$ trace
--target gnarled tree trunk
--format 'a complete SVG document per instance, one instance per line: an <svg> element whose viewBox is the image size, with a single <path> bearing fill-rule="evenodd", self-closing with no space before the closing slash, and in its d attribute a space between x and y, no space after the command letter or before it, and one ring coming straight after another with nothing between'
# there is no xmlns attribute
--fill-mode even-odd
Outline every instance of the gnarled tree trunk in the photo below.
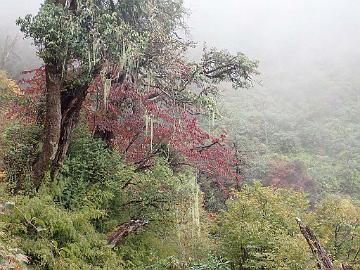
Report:
<svg viewBox="0 0 360 270"><path fill-rule="evenodd" d="M45 107L44 130L42 151L37 160L33 168L33 178L34 184L38 189L43 179L45 174L50 168L51 163L54 161L58 150L61 130L61 119L62 121L61 112L61 69L59 69L57 64L47 64L45 69L46 75L46 102Z"/></svg>
<svg viewBox="0 0 360 270"><path fill-rule="evenodd" d="M77 86L73 88L62 87L62 84L58 73L54 73L51 69L47 74L47 92L45 117L44 121L45 123L43 141L43 148L41 153L34 166L34 184L37 189L41 184L46 172L49 172L51 179L55 178L65 159L69 146L73 132L79 120L80 112L88 91L89 85L87 84Z"/></svg>
<svg viewBox="0 0 360 270"><path fill-rule="evenodd" d="M69 146L73 132L78 122L82 105L86 97L88 86L84 85L74 89L66 89L61 95L61 125L59 141L58 147L55 158L52 161L50 170L51 178L55 178L65 159Z"/></svg>

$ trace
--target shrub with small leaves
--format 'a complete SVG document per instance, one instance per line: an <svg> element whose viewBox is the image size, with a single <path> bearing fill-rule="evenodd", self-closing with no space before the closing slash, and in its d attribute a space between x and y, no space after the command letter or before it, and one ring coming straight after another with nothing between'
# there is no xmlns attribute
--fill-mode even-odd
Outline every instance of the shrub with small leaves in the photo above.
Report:
<svg viewBox="0 0 360 270"><path fill-rule="evenodd" d="M122 269L122 261L111 248L107 245L106 236L97 232L91 222L105 214L98 210L88 208L77 211L69 211L54 202L52 197L46 194L40 194L34 197L20 196L14 197L15 203L14 207L6 217L6 230L12 235L18 239L18 244L29 258L29 264L37 269Z"/></svg>
<svg viewBox="0 0 360 270"><path fill-rule="evenodd" d="M26 125L15 122L7 127L4 132L0 134L0 138L3 155L3 166L6 173L6 181L9 185L9 188L13 191L19 191L32 192L30 177L33 164L37 154L40 150L41 146L39 140L41 132L39 127L34 125Z"/></svg>

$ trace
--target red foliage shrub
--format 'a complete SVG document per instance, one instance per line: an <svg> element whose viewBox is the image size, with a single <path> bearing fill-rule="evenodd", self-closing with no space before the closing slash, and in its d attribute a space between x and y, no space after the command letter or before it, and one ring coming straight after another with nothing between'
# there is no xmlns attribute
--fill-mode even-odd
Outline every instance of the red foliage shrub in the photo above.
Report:
<svg viewBox="0 0 360 270"><path fill-rule="evenodd" d="M173 167L182 166L193 166L220 184L227 179L239 181L239 177L234 170L235 156L233 150L227 146L225 133L218 136L213 136L201 128L196 117L191 115L193 108L185 109L183 105L176 102L159 89L148 88L145 93L138 91L132 84L122 83L113 83L110 90L108 101L105 107L104 98L104 80L99 76L90 87L88 95L84 105L84 110L90 129L93 133L100 132L112 134L108 139L111 146L122 154L127 163L135 165L139 170L151 167L155 156L160 155L166 156ZM26 77L22 82L24 96L12 105L8 113L9 117L17 117L29 122L41 121L41 102L44 98L45 82L45 72L43 67L35 70L23 72Z"/></svg>
<svg viewBox="0 0 360 270"><path fill-rule="evenodd" d="M313 180L308 176L305 164L299 160L291 161L277 160L272 163L272 173L265 182L266 185L271 185L277 187L288 187L298 191L303 190L307 191L313 189L315 184Z"/></svg>

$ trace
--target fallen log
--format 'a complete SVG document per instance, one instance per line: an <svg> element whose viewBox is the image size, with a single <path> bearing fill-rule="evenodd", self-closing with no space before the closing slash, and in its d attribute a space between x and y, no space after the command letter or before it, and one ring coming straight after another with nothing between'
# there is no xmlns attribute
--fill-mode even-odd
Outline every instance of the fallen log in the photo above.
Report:
<svg viewBox="0 0 360 270"><path fill-rule="evenodd" d="M124 239L131 234L134 234L138 232L138 230L148 224L148 221L134 220L129 221L131 222L127 222L119 225L114 231L108 238L108 244L113 247L115 247L121 244Z"/></svg>

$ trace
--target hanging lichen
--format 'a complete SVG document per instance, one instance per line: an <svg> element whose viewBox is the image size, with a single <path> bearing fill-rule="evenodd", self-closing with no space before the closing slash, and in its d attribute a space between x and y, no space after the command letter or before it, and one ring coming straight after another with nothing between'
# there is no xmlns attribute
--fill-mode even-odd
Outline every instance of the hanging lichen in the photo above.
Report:
<svg viewBox="0 0 360 270"><path fill-rule="evenodd" d="M98 46L97 41L94 41L93 46L93 65L95 66L97 62L97 56Z"/></svg>
<svg viewBox="0 0 360 270"><path fill-rule="evenodd" d="M170 158L170 153L171 143L170 141L167 145L167 160L171 159Z"/></svg>
<svg viewBox="0 0 360 270"><path fill-rule="evenodd" d="M91 52L92 51L88 50L88 72L90 75L92 67L91 56Z"/></svg>
<svg viewBox="0 0 360 270"><path fill-rule="evenodd" d="M121 71L124 69L127 59L127 55L125 42L123 41L121 53L121 56L119 58L119 67Z"/></svg>
<svg viewBox="0 0 360 270"><path fill-rule="evenodd" d="M191 202L192 203L191 208L192 217L193 227L193 237L200 237L200 232L201 234L200 227L200 209L199 205L200 201L199 194L200 196L200 191L195 177L193 177L192 182L193 194Z"/></svg>
<svg viewBox="0 0 360 270"><path fill-rule="evenodd" d="M104 94L103 92L104 100L104 106L107 111L108 108L108 102L110 93L111 85L111 79L105 79L104 88Z"/></svg>
<svg viewBox="0 0 360 270"><path fill-rule="evenodd" d="M216 114L217 114L214 108L210 108L209 110L208 117L208 130L209 134L211 134L212 130L215 126L215 122Z"/></svg>
<svg viewBox="0 0 360 270"><path fill-rule="evenodd" d="M211 114L209 114L208 117L208 133L211 134L212 129L212 125Z"/></svg>
<svg viewBox="0 0 360 270"><path fill-rule="evenodd" d="M134 65L133 57L131 54L127 59L127 69L132 70Z"/></svg>
<svg viewBox="0 0 360 270"><path fill-rule="evenodd" d="M183 229L181 216L182 217L179 212L180 212L178 208L176 208L175 212L176 228L176 232L178 248L179 252L182 255L180 256L184 256L185 252L185 248L183 247L182 243Z"/></svg>
<svg viewBox="0 0 360 270"><path fill-rule="evenodd" d="M149 130L149 116L146 110L145 112L145 116L144 114L145 122L145 136L148 136Z"/></svg>
<svg viewBox="0 0 360 270"><path fill-rule="evenodd" d="M147 89L145 89L149 92L151 87L152 81L152 77L151 73L147 73Z"/></svg>
<svg viewBox="0 0 360 270"><path fill-rule="evenodd" d="M152 118L150 118L150 149L152 153L153 149L153 145L154 131L154 122Z"/></svg>
<svg viewBox="0 0 360 270"><path fill-rule="evenodd" d="M144 93L148 93L150 92L152 87L153 87L155 81L153 73L151 71L147 71L145 76L143 78L143 85L142 90ZM136 68L138 68L137 66Z"/></svg>
<svg viewBox="0 0 360 270"><path fill-rule="evenodd" d="M69 19L70 25L70 32L72 36L73 36L75 32L75 28L76 24L75 25L73 21L73 17L74 16L70 15L70 21Z"/></svg>
<svg viewBox="0 0 360 270"><path fill-rule="evenodd" d="M215 125L215 112L213 109L212 114L212 127L216 126Z"/></svg>
<svg viewBox="0 0 360 270"><path fill-rule="evenodd" d="M173 127L173 135L172 133L173 136L176 135L177 129L176 123L174 120Z"/></svg>

